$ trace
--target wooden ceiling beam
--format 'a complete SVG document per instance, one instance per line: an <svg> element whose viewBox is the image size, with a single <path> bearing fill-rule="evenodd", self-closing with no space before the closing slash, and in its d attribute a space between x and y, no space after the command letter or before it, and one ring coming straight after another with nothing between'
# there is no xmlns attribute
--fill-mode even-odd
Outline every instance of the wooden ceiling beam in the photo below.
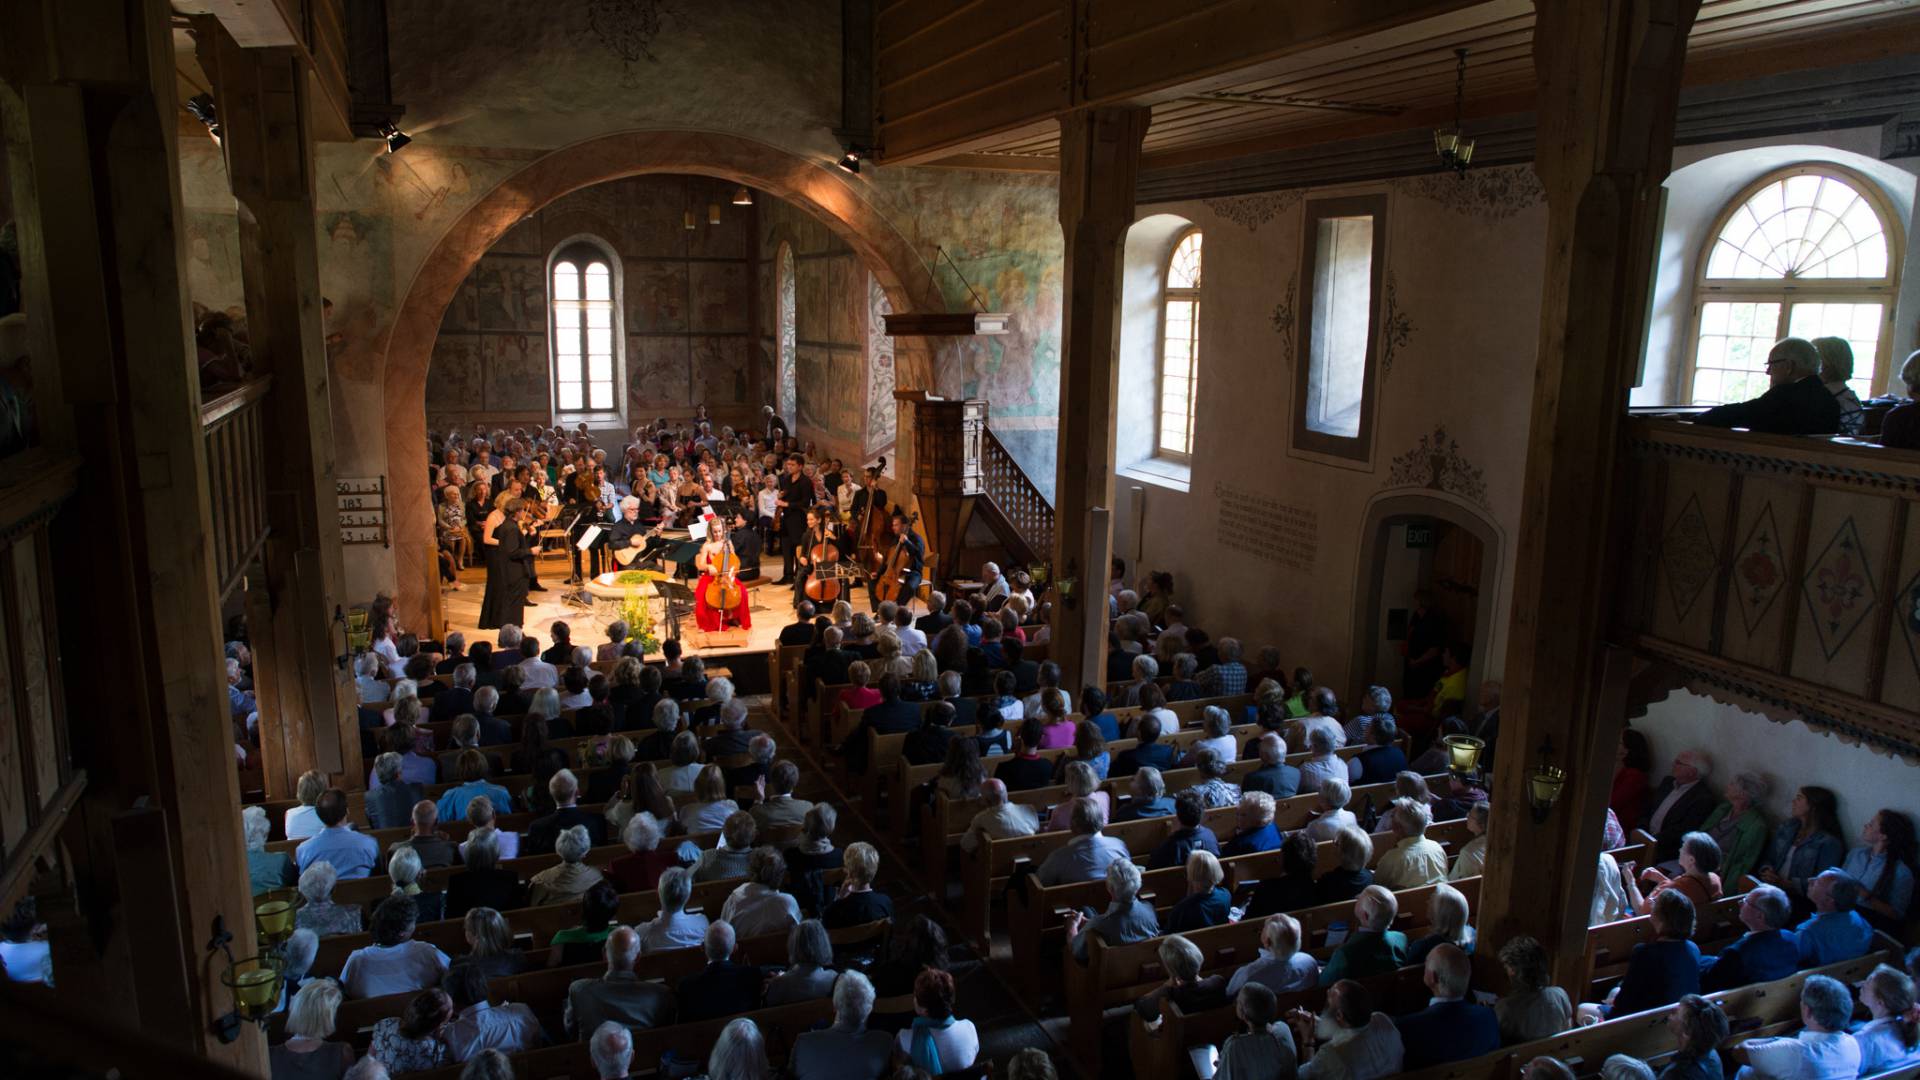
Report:
<svg viewBox="0 0 1920 1080"><path fill-rule="evenodd" d="M174 0L173 9L181 14L211 16L217 19L241 48L296 46L304 47L305 42L296 11L291 10L279 0Z"/></svg>
<svg viewBox="0 0 1920 1080"><path fill-rule="evenodd" d="M1077 108L1113 105L1150 105L1311 64L1351 59L1531 11L1531 0L1299 0L1279 7L1266 0L1203 0L1176 6L1157 0L1109 0L1086 8L1082 23L1074 25L1064 1L1051 12L1026 0L977 0L964 6L965 17L956 18L951 5L928 0L904 0L881 9L878 22L880 160L888 164L921 164L979 150ZM972 56L978 63L945 66L938 73L906 60L924 51L935 34L941 56Z"/></svg>

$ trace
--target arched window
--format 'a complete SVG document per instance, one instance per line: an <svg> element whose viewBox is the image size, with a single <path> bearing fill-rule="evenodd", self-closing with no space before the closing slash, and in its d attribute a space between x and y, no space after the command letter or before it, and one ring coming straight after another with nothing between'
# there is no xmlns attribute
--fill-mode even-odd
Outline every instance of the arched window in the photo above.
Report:
<svg viewBox="0 0 1920 1080"><path fill-rule="evenodd" d="M1695 297L1696 331L1692 362L1685 385L1688 401L1699 406L1756 398L1769 387L1763 363L1774 342L1784 337L1841 337L1850 343L1855 360L1850 386L1864 399L1885 388L1888 372L1889 326L1897 282L1899 236L1877 186L1837 165L1803 165L1773 173L1748 187L1732 201L1710 236Z"/></svg>
<svg viewBox="0 0 1920 1080"><path fill-rule="evenodd" d="M1195 230L1185 233L1174 246L1168 262L1162 315L1156 449L1159 455L1183 460L1191 457L1200 348L1198 338L1202 283L1202 232Z"/></svg>
<svg viewBox="0 0 1920 1080"><path fill-rule="evenodd" d="M616 394L616 315L618 308L614 271L607 253L591 243L573 243L558 251L552 264L552 362L556 412L560 414L619 412Z"/></svg>

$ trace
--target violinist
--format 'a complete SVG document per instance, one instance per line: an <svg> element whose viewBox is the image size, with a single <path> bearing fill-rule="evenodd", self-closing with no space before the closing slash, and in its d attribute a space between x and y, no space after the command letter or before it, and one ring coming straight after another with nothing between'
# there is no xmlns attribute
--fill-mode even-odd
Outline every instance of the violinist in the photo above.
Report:
<svg viewBox="0 0 1920 1080"><path fill-rule="evenodd" d="M742 560L731 542L726 520L719 516L710 517L708 535L695 559L700 575L695 588L695 620L703 631L713 632L732 626L750 629L751 621L745 586L738 578Z"/></svg>

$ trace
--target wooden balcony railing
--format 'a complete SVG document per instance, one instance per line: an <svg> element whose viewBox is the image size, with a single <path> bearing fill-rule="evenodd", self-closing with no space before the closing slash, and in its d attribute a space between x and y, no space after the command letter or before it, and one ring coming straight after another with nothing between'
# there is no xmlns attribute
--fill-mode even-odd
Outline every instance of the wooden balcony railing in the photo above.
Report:
<svg viewBox="0 0 1920 1080"><path fill-rule="evenodd" d="M259 550L268 532L263 459L263 401L271 383L271 377L262 375L202 403L202 422L206 443L216 576L222 601L230 594Z"/></svg>
<svg viewBox="0 0 1920 1080"><path fill-rule="evenodd" d="M1013 456L988 427L982 431L980 471L983 492L1028 550L1021 555L1028 562L1051 563L1055 530L1055 510Z"/></svg>
<svg viewBox="0 0 1920 1080"><path fill-rule="evenodd" d="M1920 455L1851 440L1755 435L1660 419L1633 418L1628 423L1628 446L1639 499L1631 589L1621 613L1629 641L1641 654L1677 667L1692 689L1781 718L1796 717L1891 752L1920 757Z"/></svg>

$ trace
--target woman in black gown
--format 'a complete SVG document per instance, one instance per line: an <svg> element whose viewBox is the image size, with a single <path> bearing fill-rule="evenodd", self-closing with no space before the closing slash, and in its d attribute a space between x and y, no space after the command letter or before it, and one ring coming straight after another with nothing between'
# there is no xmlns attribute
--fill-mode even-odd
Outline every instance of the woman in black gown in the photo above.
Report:
<svg viewBox="0 0 1920 1080"><path fill-rule="evenodd" d="M494 629L507 624L519 625L523 622L525 605L531 579L530 568L531 554L522 531L524 505L519 499L508 499L501 507L504 517L493 530L493 544L482 544L486 553L487 581L479 623L481 629Z"/></svg>

